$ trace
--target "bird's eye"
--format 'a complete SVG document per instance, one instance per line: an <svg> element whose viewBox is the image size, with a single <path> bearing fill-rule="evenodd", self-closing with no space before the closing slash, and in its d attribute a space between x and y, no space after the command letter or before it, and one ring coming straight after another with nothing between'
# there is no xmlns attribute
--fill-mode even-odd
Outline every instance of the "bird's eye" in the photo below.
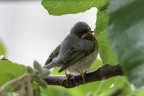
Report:
<svg viewBox="0 0 144 96"><path fill-rule="evenodd" d="M87 29L87 30L91 30L89 26Z"/></svg>
<svg viewBox="0 0 144 96"><path fill-rule="evenodd" d="M83 34L83 31L81 31L80 34Z"/></svg>

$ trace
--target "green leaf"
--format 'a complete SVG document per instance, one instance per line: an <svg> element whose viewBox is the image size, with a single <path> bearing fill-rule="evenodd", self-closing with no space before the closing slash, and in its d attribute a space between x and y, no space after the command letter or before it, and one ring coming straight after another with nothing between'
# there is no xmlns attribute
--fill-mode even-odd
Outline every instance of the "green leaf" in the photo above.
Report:
<svg viewBox="0 0 144 96"><path fill-rule="evenodd" d="M69 94L71 93L68 92L68 89L62 87L56 86L50 86L46 89L41 88L41 93L45 95L43 96L73 96Z"/></svg>
<svg viewBox="0 0 144 96"><path fill-rule="evenodd" d="M120 62L121 65L124 72L128 78L135 86L140 87L144 86L144 45L144 13L143 15L144 9L144 0L111 0L109 7L109 30L109 38L112 44L113 49L116 53Z"/></svg>
<svg viewBox="0 0 144 96"><path fill-rule="evenodd" d="M6 53L5 47L4 46L2 42L0 40L0 55L5 55Z"/></svg>
<svg viewBox="0 0 144 96"><path fill-rule="evenodd" d="M99 10L99 8L103 8L103 5L104 7L106 3L107 5L109 0L42 0L42 4L44 8L48 11L50 15L55 15L59 16L57 15L73 14L86 11L87 10L93 7L97 7Z"/></svg>
<svg viewBox="0 0 144 96"><path fill-rule="evenodd" d="M117 59L115 55L112 50L108 40L107 33L108 19L107 11L106 6L104 8L98 11L97 16L96 26L95 31L95 35L98 41L99 46L99 50L100 56L104 64L114 64L118 63Z"/></svg>
<svg viewBox="0 0 144 96"><path fill-rule="evenodd" d="M97 68L103 64L102 61L103 60L97 59L96 59L94 63L92 65L87 71L89 72L90 71L96 70L96 68Z"/></svg>
<svg viewBox="0 0 144 96"><path fill-rule="evenodd" d="M144 94L144 90L139 90L141 91L137 92L136 96L143 96Z"/></svg>
<svg viewBox="0 0 144 96"><path fill-rule="evenodd" d="M0 86L1 86L5 83L11 80L20 76L26 72L25 66L14 63L6 60L0 60Z"/></svg>

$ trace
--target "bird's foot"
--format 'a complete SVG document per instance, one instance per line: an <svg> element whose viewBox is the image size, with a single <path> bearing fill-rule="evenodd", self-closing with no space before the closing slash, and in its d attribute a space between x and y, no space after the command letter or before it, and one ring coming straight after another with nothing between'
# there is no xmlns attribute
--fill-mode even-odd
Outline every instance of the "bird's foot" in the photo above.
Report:
<svg viewBox="0 0 144 96"><path fill-rule="evenodd" d="M74 75L70 74L67 74L66 70L65 72L66 76L66 80L65 84L66 86L64 87L68 86L68 88L71 88L76 86L75 81Z"/></svg>
<svg viewBox="0 0 144 96"><path fill-rule="evenodd" d="M85 78L85 76L86 72L79 72L82 78L83 82L84 85L86 83Z"/></svg>
<svg viewBox="0 0 144 96"><path fill-rule="evenodd" d="M67 83L70 83L72 79L73 75L71 74L67 74L66 70L65 73L67 79Z"/></svg>

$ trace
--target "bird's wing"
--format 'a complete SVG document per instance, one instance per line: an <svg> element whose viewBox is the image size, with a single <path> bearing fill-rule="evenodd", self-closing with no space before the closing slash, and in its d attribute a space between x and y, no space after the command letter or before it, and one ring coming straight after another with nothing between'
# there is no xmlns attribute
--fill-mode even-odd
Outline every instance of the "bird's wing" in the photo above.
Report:
<svg viewBox="0 0 144 96"><path fill-rule="evenodd" d="M60 44L59 47L58 45L54 51L53 49L53 51L49 56L49 57L46 62L45 65L47 65L58 55L60 48Z"/></svg>
<svg viewBox="0 0 144 96"><path fill-rule="evenodd" d="M64 70L77 62L88 55L95 50L95 44L96 46L95 41L92 41L86 40L84 41L82 42L84 43L80 43L68 50L64 55L61 62L63 65L61 69L58 71L61 72Z"/></svg>

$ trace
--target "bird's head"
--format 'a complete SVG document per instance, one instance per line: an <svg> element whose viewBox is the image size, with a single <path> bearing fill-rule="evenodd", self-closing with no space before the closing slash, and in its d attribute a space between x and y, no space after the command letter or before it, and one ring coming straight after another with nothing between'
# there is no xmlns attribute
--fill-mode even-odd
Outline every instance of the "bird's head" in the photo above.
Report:
<svg viewBox="0 0 144 96"><path fill-rule="evenodd" d="M91 31L91 29L89 25L87 23L83 22L79 22L75 24L71 30L70 34L72 34L78 36L80 38L82 38L83 35L89 33L89 32L93 33L93 31Z"/></svg>

